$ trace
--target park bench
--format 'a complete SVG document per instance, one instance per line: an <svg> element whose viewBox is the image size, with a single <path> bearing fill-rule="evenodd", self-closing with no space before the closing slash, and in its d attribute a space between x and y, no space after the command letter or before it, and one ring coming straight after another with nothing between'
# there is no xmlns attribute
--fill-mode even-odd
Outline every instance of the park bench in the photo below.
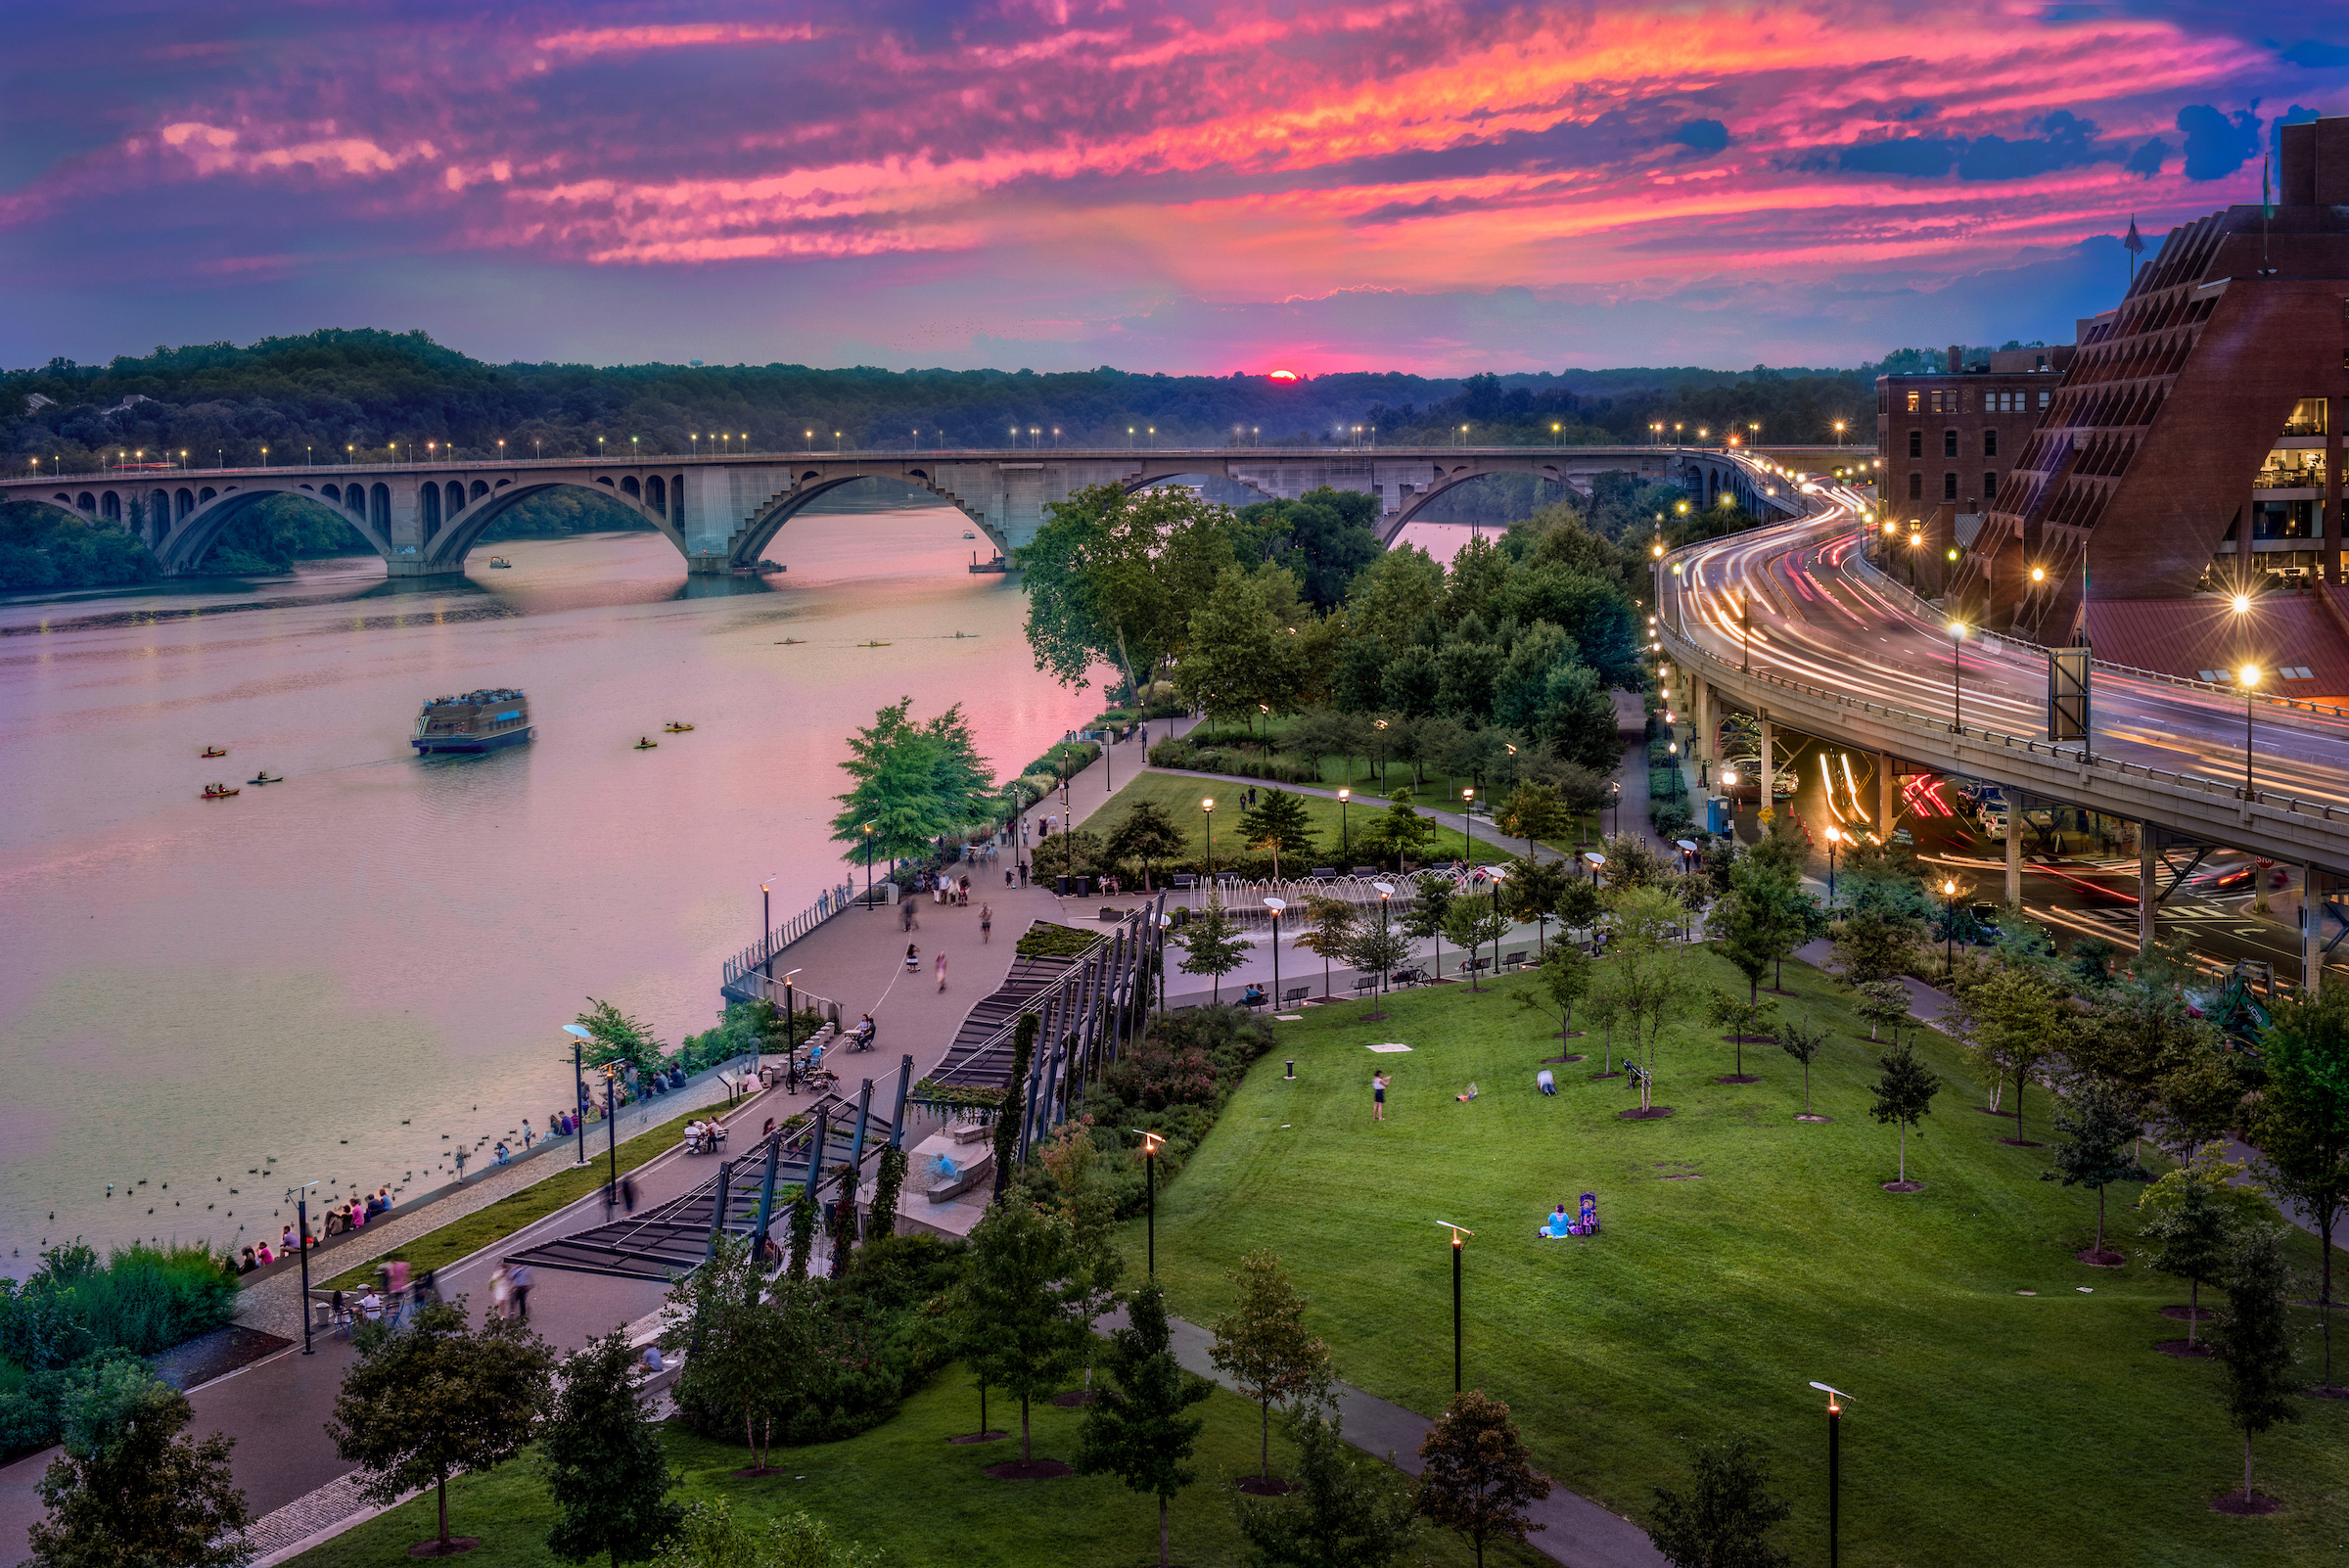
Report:
<svg viewBox="0 0 2349 1568"><path fill-rule="evenodd" d="M1376 877L1379 873L1378 867L1359 865L1352 868L1352 873L1355 878L1367 880Z"/></svg>
<svg viewBox="0 0 2349 1568"><path fill-rule="evenodd" d="M1527 950L1519 949L1504 954L1503 965L1506 969L1515 970L1523 967L1527 959Z"/></svg>
<svg viewBox="0 0 2349 1568"><path fill-rule="evenodd" d="M1460 961L1456 967L1460 972L1483 972L1492 966L1491 957L1480 955Z"/></svg>
<svg viewBox="0 0 2349 1568"><path fill-rule="evenodd" d="M1284 1008L1294 1008L1303 1002L1310 992L1310 986L1287 989L1282 993L1282 1004Z"/></svg>
<svg viewBox="0 0 2349 1568"><path fill-rule="evenodd" d="M1373 991L1379 983L1375 975L1359 976L1353 984L1353 990L1358 994Z"/></svg>
<svg viewBox="0 0 2349 1568"><path fill-rule="evenodd" d="M1172 883L1173 887L1178 890L1191 890L1197 886L1197 878L1194 874L1186 873L1177 873L1173 876Z"/></svg>
<svg viewBox="0 0 2349 1568"><path fill-rule="evenodd" d="M1336 869L1332 867L1316 867L1312 870L1311 875L1312 879L1324 881L1335 880L1337 876Z"/></svg>

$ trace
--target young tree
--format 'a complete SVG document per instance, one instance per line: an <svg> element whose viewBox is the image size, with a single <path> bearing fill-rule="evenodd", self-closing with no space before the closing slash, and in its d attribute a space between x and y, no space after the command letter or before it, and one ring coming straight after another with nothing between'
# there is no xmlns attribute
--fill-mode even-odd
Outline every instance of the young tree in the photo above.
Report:
<svg viewBox="0 0 2349 1568"><path fill-rule="evenodd" d="M1632 1028L1632 1047L1626 1058L1644 1047L1647 1076L1640 1083L1641 1110L1652 1109L1652 1082L1657 1044L1665 1025L1688 1003L1689 949L1677 941L1678 901L1662 888L1632 888L1618 890L1607 897L1616 940L1599 988L1617 1016Z"/></svg>
<svg viewBox="0 0 2349 1568"><path fill-rule="evenodd" d="M1409 803L1409 792L1398 790L1387 811L1374 821L1371 831L1375 838L1365 836L1365 844L1374 843L1382 845L1396 854L1398 875L1403 872L1405 858L1418 854L1436 835L1437 827L1433 821L1420 815Z"/></svg>
<svg viewBox="0 0 2349 1568"><path fill-rule="evenodd" d="M2337 990L2322 992L2313 1002L2280 1006L2262 1044L2270 1081L2252 1129L2261 1153L2256 1171L2272 1191L2297 1204L2319 1235L2321 1246L2320 1319L2324 1326L2324 1386L2331 1388L2331 1287L2333 1232L2349 1200L2349 994Z"/></svg>
<svg viewBox="0 0 2349 1568"><path fill-rule="evenodd" d="M357 1335L359 1359L345 1377L326 1430L340 1456L359 1467L361 1497L386 1506L409 1492L431 1484L438 1492L439 1537L432 1554L446 1555L457 1550L448 1533L446 1484L452 1472L487 1472L529 1444L547 1395L555 1358L547 1346L518 1318L489 1317L478 1331L469 1327L462 1302L428 1304L398 1332L373 1325Z"/></svg>
<svg viewBox="0 0 2349 1568"><path fill-rule="evenodd" d="M762 1272L745 1241L722 1237L712 1260L670 1288L662 1348L684 1359L685 1369L676 1387L676 1402L741 1419L750 1468L755 1474L768 1469L773 1422L797 1402L805 1387L806 1371L814 1350L809 1319L812 1288L802 1274L787 1274L773 1284L773 1301L762 1299Z"/></svg>
<svg viewBox="0 0 2349 1568"><path fill-rule="evenodd" d="M1749 1440L1741 1436L1697 1446L1692 1453L1695 1488L1685 1495L1664 1487L1655 1487L1656 1510L1649 1539L1673 1568L1782 1568L1790 1559L1768 1541L1768 1533L1791 1514L1791 1503L1770 1492L1771 1468Z"/></svg>
<svg viewBox="0 0 2349 1568"><path fill-rule="evenodd" d="M1128 1326L1113 1331L1104 1358L1104 1384L1086 1413L1080 1436L1079 1472L1116 1474L1131 1491L1155 1495L1159 1504L1160 1568L1169 1566L1168 1509L1173 1497L1197 1478L1187 1465L1205 1419L1182 1413L1211 1396L1213 1384L1179 1367L1173 1350L1162 1291L1148 1284L1128 1297Z"/></svg>
<svg viewBox="0 0 2349 1568"><path fill-rule="evenodd" d="M1862 983L1858 988L1853 1010L1861 1018L1870 1024L1870 1041L1877 1039L1879 1029L1888 1026L1893 1030L1893 1043L1898 1044L1900 1024L1910 1017L1912 999L1906 987L1900 981L1888 979Z"/></svg>
<svg viewBox="0 0 2349 1568"><path fill-rule="evenodd" d="M1571 882L1561 895L1556 909L1556 916L1565 928L1582 932L1586 942L1606 909L1599 889L1589 881L1578 878Z"/></svg>
<svg viewBox="0 0 2349 1568"><path fill-rule="evenodd" d="M965 1360L985 1384L1002 1389L1019 1399L1022 1408L1022 1463L1032 1461L1031 1402L1053 1393L1083 1361L1091 1338L1084 1309L1092 1293L1074 1228L1066 1218L1014 1198L994 1205L972 1231L962 1277L954 1294L954 1309L964 1325Z"/></svg>
<svg viewBox="0 0 2349 1568"><path fill-rule="evenodd" d="M2192 1043L2166 1055L2151 1086L2150 1117L2155 1142L2183 1161L2204 1144L2245 1122L2243 1103L2246 1084L2219 1044L2207 1038L2196 1038Z"/></svg>
<svg viewBox="0 0 2349 1568"><path fill-rule="evenodd" d="M648 1025L617 1008L614 1004L589 997L589 1010L578 1014L574 1022L588 1030L590 1040L584 1060L587 1066L596 1067L617 1063L641 1073L651 1073L660 1067L667 1049Z"/></svg>
<svg viewBox="0 0 2349 1568"><path fill-rule="evenodd" d="M1526 1506L1546 1497L1554 1486L1549 1477L1533 1468L1527 1449L1505 1404L1487 1398L1480 1389L1456 1395L1443 1415L1433 1423L1418 1452L1424 1463L1418 1494L1417 1512L1469 1538L1480 1568L1487 1541L1509 1538L1524 1543L1529 1532L1546 1528L1527 1518Z"/></svg>
<svg viewBox="0 0 2349 1568"><path fill-rule="evenodd" d="M1751 1039L1765 1041L1771 1039L1777 1006L1775 999L1739 1001L1730 994L1716 990L1711 992L1706 1007L1708 1023L1726 1031L1734 1046L1735 1058L1734 1075L1737 1082L1748 1081L1742 1071L1742 1044Z"/></svg>
<svg viewBox="0 0 2349 1568"><path fill-rule="evenodd" d="M1295 1485L1287 1495L1275 1498L1234 1497L1237 1522L1261 1568L1385 1568L1409 1546L1417 1522L1413 1492L1396 1470L1349 1450L1335 1409L1309 1403L1291 1412L1286 1428L1298 1451Z"/></svg>
<svg viewBox="0 0 2349 1568"><path fill-rule="evenodd" d="M1410 961L1412 945L1405 928L1389 917L1382 900L1380 918L1374 921L1365 919L1343 952L1342 957L1364 975L1376 977L1390 975Z"/></svg>
<svg viewBox="0 0 2349 1568"><path fill-rule="evenodd" d="M1539 842L1560 835L1573 821L1556 785L1540 779L1526 779L1517 783L1497 820L1505 832L1528 840L1528 859L1538 858Z"/></svg>
<svg viewBox="0 0 2349 1568"><path fill-rule="evenodd" d="M2304 1385L2293 1375L2293 1346L2286 1307L2291 1271L2282 1252L2282 1232L2280 1226L2256 1224L2243 1227L2233 1244L2227 1285L2228 1308L2212 1335L2213 1348L2227 1371L2229 1416L2244 1435L2244 1480L2241 1505L2248 1511L2259 1507L2252 1487L2251 1438L2279 1423L2301 1419L2296 1400Z"/></svg>
<svg viewBox="0 0 2349 1568"><path fill-rule="evenodd" d="M1195 910L1192 919L1174 933L1171 939L1186 952L1178 967L1185 974L1206 974L1212 976L1211 998L1220 1004L1220 979L1241 966L1250 945L1217 895L1211 894L1207 904Z"/></svg>
<svg viewBox="0 0 2349 1568"><path fill-rule="evenodd" d="M1411 900L1404 909L1401 922L1404 933L1413 941L1435 940L1435 965L1437 978L1442 979L1442 946L1453 895L1450 880L1440 875L1424 874L1413 880Z"/></svg>
<svg viewBox="0 0 2349 1568"><path fill-rule="evenodd" d="M1544 953L1538 968L1536 987L1519 990L1513 997L1517 1007L1559 1019L1559 1038L1564 1039L1574 1036L1571 1027L1574 1005L1589 992L1593 979L1594 962L1580 946L1561 943L1561 946Z"/></svg>
<svg viewBox="0 0 2349 1568"><path fill-rule="evenodd" d="M1153 868L1180 858L1186 850L1184 838L1165 809L1153 801L1137 802L1128 815L1109 835L1105 848L1107 855L1118 862L1134 861L1144 870L1145 892L1151 891Z"/></svg>
<svg viewBox="0 0 2349 1568"><path fill-rule="evenodd" d="M50 1462L36 1488L48 1515L28 1531L31 1568L243 1568L255 1553L244 1535L249 1519L244 1493L231 1481L231 1439L219 1433L196 1442L180 1435L194 1416L187 1398L161 1381L141 1360L104 1361L67 1395L61 1413L64 1455Z"/></svg>
<svg viewBox="0 0 2349 1568"><path fill-rule="evenodd" d="M2067 1021L2073 1017L2045 977L2024 965L2006 964L1995 970L1972 988L1965 1000L1972 1019L1973 1056L1991 1073L2009 1072L2014 1079L2015 1142L2025 1145L2024 1099L2028 1080L2044 1061L2065 1049L2072 1033Z"/></svg>
<svg viewBox="0 0 2349 1568"><path fill-rule="evenodd" d="M1827 1031L1807 1017L1800 1024L1790 1019L1778 1027L1778 1041L1783 1051L1803 1065L1805 1076L1805 1118L1813 1116L1811 1089L1811 1065L1827 1038Z"/></svg>
<svg viewBox="0 0 2349 1568"><path fill-rule="evenodd" d="M2238 1211L2219 1197L2212 1184L2190 1166L2175 1169L2146 1190L2138 1207L2148 1214L2141 1234L2154 1249L2147 1260L2154 1268L2189 1282L2188 1346L2194 1345L2200 1283L2220 1279L2231 1254ZM2169 1188L2157 1204L2156 1195L2167 1183Z"/></svg>
<svg viewBox="0 0 2349 1568"><path fill-rule="evenodd" d="M1474 958L1477 949L1486 943L1497 944L1507 929L1507 920L1495 908L1489 897L1474 894L1453 898L1447 911L1445 929L1456 945ZM1472 963L1470 969L1472 991L1479 990L1478 973Z"/></svg>
<svg viewBox="0 0 2349 1568"><path fill-rule="evenodd" d="M1833 924L1831 931L1834 952L1845 979L1858 984L1897 974L1911 962L1922 929L1920 920L1895 907L1867 903L1851 910Z"/></svg>
<svg viewBox="0 0 2349 1568"><path fill-rule="evenodd" d="M1930 1112L1930 1101L1942 1085L1940 1079L1915 1057L1910 1043L1902 1042L1878 1059L1882 1073L1876 1086L1872 1115L1879 1124L1891 1123L1898 1127L1901 1134L1898 1190L1913 1190L1906 1176L1906 1138L1909 1129L1918 1127L1921 1117Z"/></svg>
<svg viewBox="0 0 2349 1568"><path fill-rule="evenodd" d="M1011 1070L1005 1098L996 1109L992 1131L993 1184L992 1202L1000 1204L1009 1188L1011 1169L1018 1151L1024 1105L1025 1086L1033 1067L1036 1042L1041 1027L1039 1015L1028 1011L1015 1024ZM795 1214L793 1272L801 1272L805 1255L796 1227ZM807 1207L804 1197L801 1208Z"/></svg>
<svg viewBox="0 0 2349 1568"><path fill-rule="evenodd" d="M1314 896L1307 900L1305 917L1309 927L1295 944L1324 957L1325 969L1324 1000L1330 997L1330 965L1337 960L1347 960L1351 946L1357 938L1357 925L1359 915L1356 905L1347 899Z"/></svg>
<svg viewBox="0 0 2349 1568"><path fill-rule="evenodd" d="M2147 1182L2153 1178L2135 1159L2130 1149L2142 1125L2133 1105L2115 1089L2092 1078L2079 1083L2055 1112L2055 1128L2066 1139L2055 1152L2053 1167L2042 1173L2043 1179L2089 1186L2097 1194L2097 1238L2087 1261L2102 1264L2121 1261L2121 1255L2105 1252L2105 1187L2116 1181Z"/></svg>
<svg viewBox="0 0 2349 1568"><path fill-rule="evenodd" d="M1240 821L1243 838L1250 846L1272 856L1274 880L1278 880L1280 856L1287 853L1293 866L1309 864L1318 851L1311 833L1309 816L1302 796L1267 787L1260 793L1258 806L1242 810Z"/></svg>
<svg viewBox="0 0 2349 1568"><path fill-rule="evenodd" d="M1710 923L1712 951L1727 959L1749 983L1749 999L1758 998L1759 980L1770 970L1773 955L1768 906L1747 895L1733 878L1729 891L1715 905Z"/></svg>
<svg viewBox="0 0 2349 1568"><path fill-rule="evenodd" d="M1260 1403L1260 1474L1268 1479L1269 1409L1275 1401L1293 1409L1301 1401L1317 1400L1326 1393L1332 1373L1327 1346L1304 1327L1303 1315L1307 1301L1294 1290L1275 1254L1263 1249L1244 1256L1239 1268L1224 1275L1240 1288L1234 1310L1214 1321L1211 1363L1231 1378L1241 1394Z"/></svg>
<svg viewBox="0 0 2349 1568"><path fill-rule="evenodd" d="M676 1536L684 1509L667 1499L678 1479L668 1469L653 1407L637 1388L638 1360L624 1330L615 1329L568 1357L561 1362L561 1385L539 1438L556 1519L547 1539L549 1550L564 1562L584 1562L603 1554L614 1567L650 1558Z"/></svg>
<svg viewBox="0 0 2349 1568"><path fill-rule="evenodd" d="M767 1519L763 1530L734 1518L723 1498L709 1501L698 1501L685 1508L678 1536L657 1558L658 1568L884 1568L884 1557L874 1549L835 1538L830 1529L805 1512Z"/></svg>
<svg viewBox="0 0 2349 1568"><path fill-rule="evenodd" d="M1537 952L1546 951L1546 921L1557 916L1558 906L1574 880L1563 862L1520 858L1512 862L1502 892L1508 913L1516 920L1533 919L1537 924Z"/></svg>

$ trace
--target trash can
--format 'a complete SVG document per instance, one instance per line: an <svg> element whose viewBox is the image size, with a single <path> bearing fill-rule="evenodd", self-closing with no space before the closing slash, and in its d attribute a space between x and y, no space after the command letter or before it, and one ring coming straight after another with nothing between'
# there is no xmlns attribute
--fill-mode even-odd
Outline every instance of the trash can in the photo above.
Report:
<svg viewBox="0 0 2349 1568"><path fill-rule="evenodd" d="M1071 879L1068 875L1063 874L1056 877L1056 892L1058 896L1065 897L1069 895L1070 891Z"/></svg>
<svg viewBox="0 0 2349 1568"><path fill-rule="evenodd" d="M1093 879L1090 875L1082 875L1075 878L1076 893L1079 898L1091 898Z"/></svg>

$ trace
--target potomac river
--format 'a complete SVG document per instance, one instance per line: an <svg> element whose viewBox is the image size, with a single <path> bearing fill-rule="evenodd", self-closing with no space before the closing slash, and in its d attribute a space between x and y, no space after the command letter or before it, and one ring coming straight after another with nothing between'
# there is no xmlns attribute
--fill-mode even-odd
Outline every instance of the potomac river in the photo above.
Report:
<svg viewBox="0 0 2349 1568"><path fill-rule="evenodd" d="M244 1244L287 1222L286 1188L315 1178L324 1192L440 1184L451 1148L545 1120L571 1096L567 1024L594 995L647 1019L668 1043L714 1021L721 958L758 938L760 880L773 875L776 918L796 912L846 869L827 832L847 732L906 693L920 717L961 701L987 757L1007 773L1097 711L1098 692L1068 693L1036 671L1020 633L1026 600L1005 576L972 575L959 513L934 509L806 516L776 541L788 576L686 583L676 551L651 531L513 542L476 550L468 583L393 592L372 559L308 563L294 578L0 605L0 1272L28 1273L37 1247L80 1235L99 1248L146 1237ZM484 758L418 760L407 743L422 699L497 684L528 690L537 741ZM263 768L288 780L215 803L198 799L207 780L242 783Z"/></svg>

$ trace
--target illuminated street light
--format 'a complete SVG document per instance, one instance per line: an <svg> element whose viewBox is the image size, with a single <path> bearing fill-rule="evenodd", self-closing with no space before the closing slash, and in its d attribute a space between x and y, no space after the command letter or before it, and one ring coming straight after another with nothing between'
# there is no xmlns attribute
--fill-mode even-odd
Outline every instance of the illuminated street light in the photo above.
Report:
<svg viewBox="0 0 2349 1568"><path fill-rule="evenodd" d="M2261 677L2261 671L2256 666L2247 664L2239 670L2239 680L2244 689L2246 702L2244 771L2244 798L2247 802L2254 798L2252 748L2252 728L2255 689Z"/></svg>
<svg viewBox="0 0 2349 1568"><path fill-rule="evenodd" d="M1962 734L1961 700L1958 678L1960 667L1959 650L1967 629L1963 623L1952 622L1947 629L1953 640L1953 717L1952 732Z"/></svg>

